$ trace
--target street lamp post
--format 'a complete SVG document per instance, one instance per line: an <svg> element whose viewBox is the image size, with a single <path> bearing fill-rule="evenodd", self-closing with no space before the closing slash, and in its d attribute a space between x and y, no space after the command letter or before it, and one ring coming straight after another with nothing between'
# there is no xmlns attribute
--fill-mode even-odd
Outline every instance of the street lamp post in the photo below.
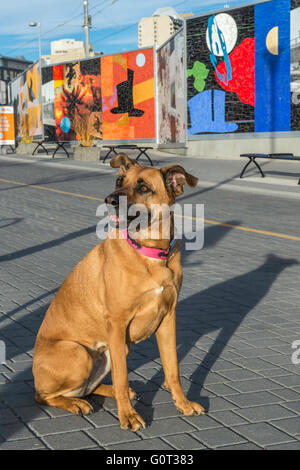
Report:
<svg viewBox="0 0 300 470"><path fill-rule="evenodd" d="M29 25L31 27L38 27L38 35L39 51L39 57L40 67L41 65L41 33L40 22L30 22Z"/></svg>

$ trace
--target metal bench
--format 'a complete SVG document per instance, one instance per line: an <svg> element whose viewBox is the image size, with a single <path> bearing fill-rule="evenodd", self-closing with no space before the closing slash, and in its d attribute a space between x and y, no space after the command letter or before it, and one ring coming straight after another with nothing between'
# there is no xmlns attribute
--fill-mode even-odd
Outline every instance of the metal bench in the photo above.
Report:
<svg viewBox="0 0 300 470"><path fill-rule="evenodd" d="M65 152L68 158L69 158L69 154L67 150L64 146L64 145L69 143L70 142L47 139L44 139L44 140L36 142L37 144L32 154L33 155L34 155L39 147L41 147L46 153L48 156L48 149L44 146L47 144L55 144L56 146L52 155L52 157L53 159L55 155L60 148L62 148Z"/></svg>
<svg viewBox="0 0 300 470"><path fill-rule="evenodd" d="M114 149L123 150L137 150L140 152L136 158L137 162L142 155L143 155L147 158L150 163L151 166L153 166L153 163L151 159L147 153L147 150L153 149L153 147L144 146L132 145L106 145L102 147L104 148L108 148L109 150L105 156L103 160L103 164L112 152L115 156L118 152Z"/></svg>
<svg viewBox="0 0 300 470"><path fill-rule="evenodd" d="M257 159L279 160L281 160L300 161L300 156L295 156L291 153L282 153L262 154L247 153L245 154L240 154L240 157L247 157L249 160L244 167L240 175L240 178L242 178L247 168L250 164L251 162L255 164L258 169L259 170L262 177L265 177L265 174L256 160ZM298 184L300 185L300 180L299 178Z"/></svg>

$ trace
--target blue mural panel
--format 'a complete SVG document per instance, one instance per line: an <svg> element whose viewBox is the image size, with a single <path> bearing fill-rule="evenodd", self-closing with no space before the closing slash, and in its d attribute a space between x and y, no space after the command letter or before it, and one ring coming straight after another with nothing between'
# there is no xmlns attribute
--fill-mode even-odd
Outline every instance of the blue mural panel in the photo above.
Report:
<svg viewBox="0 0 300 470"><path fill-rule="evenodd" d="M191 126L188 130L188 134L191 135L199 133L224 133L233 132L238 129L238 125L235 123L225 121L225 92L220 90L206 90L199 93L189 100L188 104L190 116Z"/></svg>
<svg viewBox="0 0 300 470"><path fill-rule="evenodd" d="M255 5L255 132L280 131L289 131L291 127L290 78L290 0L273 0L275 1Z"/></svg>

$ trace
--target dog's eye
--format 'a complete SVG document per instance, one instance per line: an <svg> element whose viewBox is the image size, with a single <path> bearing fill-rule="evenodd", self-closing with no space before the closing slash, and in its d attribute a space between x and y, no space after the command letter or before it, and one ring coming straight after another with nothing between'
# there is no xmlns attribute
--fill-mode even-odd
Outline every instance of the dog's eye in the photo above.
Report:
<svg viewBox="0 0 300 470"><path fill-rule="evenodd" d="M138 191L142 193L146 193L151 191L152 190L145 185L143 184L138 187Z"/></svg>
<svg viewBox="0 0 300 470"><path fill-rule="evenodd" d="M121 187L123 182L123 178L122 177L118 177L116 181L116 187Z"/></svg>

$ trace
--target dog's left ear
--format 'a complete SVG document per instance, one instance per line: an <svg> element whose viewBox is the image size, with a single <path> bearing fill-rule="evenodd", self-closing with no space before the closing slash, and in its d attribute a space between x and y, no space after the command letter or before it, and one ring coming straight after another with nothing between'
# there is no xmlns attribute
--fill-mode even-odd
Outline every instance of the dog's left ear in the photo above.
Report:
<svg viewBox="0 0 300 470"><path fill-rule="evenodd" d="M119 174L122 173L126 172L130 167L134 165L138 165L138 162L129 158L127 154L123 153L119 153L110 160L110 166L114 168L119 168Z"/></svg>
<svg viewBox="0 0 300 470"><path fill-rule="evenodd" d="M163 176L167 189L174 192L176 197L183 193L183 185L187 185L191 187L195 187L199 179L194 176L186 172L184 168L178 165L173 165L168 167L163 168L160 170Z"/></svg>

